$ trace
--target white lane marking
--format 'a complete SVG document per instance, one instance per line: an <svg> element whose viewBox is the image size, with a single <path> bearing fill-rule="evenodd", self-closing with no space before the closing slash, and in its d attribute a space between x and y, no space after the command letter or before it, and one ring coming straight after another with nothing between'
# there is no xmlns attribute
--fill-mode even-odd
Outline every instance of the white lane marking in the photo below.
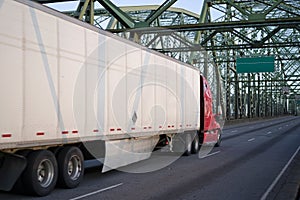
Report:
<svg viewBox="0 0 300 200"><path fill-rule="evenodd" d="M260 200L265 200L268 196L269 194L275 186L281 177L285 172L289 166L292 161L298 153L300 150L300 144L296 151L292 156L284 167L272 183L268 188L261 198Z"/></svg>
<svg viewBox="0 0 300 200"><path fill-rule="evenodd" d="M112 189L113 189L122 185L124 184L122 183L118 183L120 184L113 185L109 187L105 188L89 193L88 193L84 195L79 196L71 199L69 200L75 200L82 199L89 196L99 193Z"/></svg>
<svg viewBox="0 0 300 200"><path fill-rule="evenodd" d="M278 128L279 130L283 128L281 127Z"/></svg>
<svg viewBox="0 0 300 200"><path fill-rule="evenodd" d="M272 133L270 130L268 133L265 134L268 135Z"/></svg>
<svg viewBox="0 0 300 200"><path fill-rule="evenodd" d="M252 138L247 141L249 142L256 140L254 139L256 138Z"/></svg>
<svg viewBox="0 0 300 200"><path fill-rule="evenodd" d="M219 153L220 153L220 151L216 151L216 152L209 154L206 155L201 157L202 159L208 157L215 155Z"/></svg>
<svg viewBox="0 0 300 200"><path fill-rule="evenodd" d="M288 124L285 126L290 126Z"/></svg>
<svg viewBox="0 0 300 200"><path fill-rule="evenodd" d="M237 132L237 130L233 130L233 131L230 132L232 133Z"/></svg>

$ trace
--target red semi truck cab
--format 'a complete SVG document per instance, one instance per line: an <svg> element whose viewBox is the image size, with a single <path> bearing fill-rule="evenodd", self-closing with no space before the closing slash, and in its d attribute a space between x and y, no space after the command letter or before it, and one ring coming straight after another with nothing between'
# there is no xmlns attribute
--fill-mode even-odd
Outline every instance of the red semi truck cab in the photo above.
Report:
<svg viewBox="0 0 300 200"><path fill-rule="evenodd" d="M221 140L221 129L220 125L216 120L216 115L213 111L213 99L211 90L209 85L206 79L201 74L201 80L200 78L201 83L200 85L201 104L200 102L201 108L200 107L201 115L200 117L201 121L201 131L203 135L203 144L206 144L215 143L216 146L220 146Z"/></svg>

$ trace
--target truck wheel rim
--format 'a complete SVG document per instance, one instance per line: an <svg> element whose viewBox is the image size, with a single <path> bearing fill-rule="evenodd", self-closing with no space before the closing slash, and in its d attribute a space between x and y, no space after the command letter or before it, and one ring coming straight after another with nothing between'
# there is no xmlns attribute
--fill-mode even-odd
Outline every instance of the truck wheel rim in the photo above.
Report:
<svg viewBox="0 0 300 200"><path fill-rule="evenodd" d="M82 169L81 159L77 156L76 155L72 156L68 163L68 174L70 178L70 179L75 180L76 180L80 177Z"/></svg>
<svg viewBox="0 0 300 200"><path fill-rule="evenodd" d="M54 168L53 164L50 160L46 159L45 159L40 162L40 163L37 170L37 176L39 184L44 188L48 187L52 182L54 177Z"/></svg>

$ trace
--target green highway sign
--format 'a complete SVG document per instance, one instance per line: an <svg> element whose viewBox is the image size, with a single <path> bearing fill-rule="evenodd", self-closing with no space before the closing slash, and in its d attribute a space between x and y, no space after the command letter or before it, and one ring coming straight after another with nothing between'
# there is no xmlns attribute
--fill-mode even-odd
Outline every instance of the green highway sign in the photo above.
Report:
<svg viewBox="0 0 300 200"><path fill-rule="evenodd" d="M275 70L275 60L274 56L269 56L267 57L255 57L241 58L237 58L236 63L236 67L237 73L247 73L266 72L274 72Z"/></svg>

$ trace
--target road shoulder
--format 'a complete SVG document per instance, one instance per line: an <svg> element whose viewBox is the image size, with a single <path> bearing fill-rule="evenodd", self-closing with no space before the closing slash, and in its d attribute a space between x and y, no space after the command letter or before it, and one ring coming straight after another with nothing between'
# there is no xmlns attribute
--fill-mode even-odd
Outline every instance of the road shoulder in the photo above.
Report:
<svg viewBox="0 0 300 200"><path fill-rule="evenodd" d="M300 195L299 197L300 191L300 152L298 152L298 153L291 163L291 164L285 174L279 182L277 186L276 186L278 189L276 194L270 195L275 197L270 199L279 200L285 199L294 200L300 200Z"/></svg>

